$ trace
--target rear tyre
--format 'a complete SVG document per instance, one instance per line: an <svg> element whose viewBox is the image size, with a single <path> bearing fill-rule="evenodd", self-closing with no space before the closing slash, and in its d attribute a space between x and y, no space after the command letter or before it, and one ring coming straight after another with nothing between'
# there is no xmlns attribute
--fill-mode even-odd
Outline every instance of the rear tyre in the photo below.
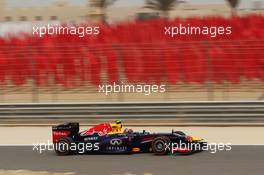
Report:
<svg viewBox="0 0 264 175"><path fill-rule="evenodd" d="M71 143L73 143L71 138L61 138L63 139L59 139L54 145L56 154L60 156L63 156L70 155L72 152L70 148L71 147Z"/></svg>
<svg viewBox="0 0 264 175"><path fill-rule="evenodd" d="M152 143L151 147L153 152L154 152L155 155L167 155L170 151L170 144L171 142L169 138L165 136L163 137L158 137L153 140Z"/></svg>

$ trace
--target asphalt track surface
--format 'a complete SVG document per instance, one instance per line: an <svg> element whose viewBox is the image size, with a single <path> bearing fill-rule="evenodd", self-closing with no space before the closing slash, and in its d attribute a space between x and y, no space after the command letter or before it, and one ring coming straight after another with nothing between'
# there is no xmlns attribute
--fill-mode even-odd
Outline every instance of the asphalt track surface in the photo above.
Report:
<svg viewBox="0 0 264 175"><path fill-rule="evenodd" d="M166 156L155 156L151 154L114 155L83 155L61 156L56 156L54 152L50 151L47 151L41 154L35 151L32 151L33 146L0 146L0 169L13 170L23 169L37 171L66 172L75 172L82 175L108 175L112 174L119 175L141 175L145 174L160 175L193 174L198 175L262 175L264 172L264 146L232 146L232 151L223 151L213 154L207 151L201 152L196 154L185 156L181 155L175 156L170 155Z"/></svg>

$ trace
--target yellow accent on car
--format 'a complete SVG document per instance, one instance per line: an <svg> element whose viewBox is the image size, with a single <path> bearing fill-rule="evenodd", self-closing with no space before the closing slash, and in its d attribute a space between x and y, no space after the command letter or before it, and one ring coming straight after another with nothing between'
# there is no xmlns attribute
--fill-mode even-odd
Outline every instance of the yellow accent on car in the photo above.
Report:
<svg viewBox="0 0 264 175"><path fill-rule="evenodd" d="M203 140L203 139L199 137L191 136L192 137L192 141L199 141Z"/></svg>
<svg viewBox="0 0 264 175"><path fill-rule="evenodd" d="M108 135L119 134L123 134L125 132L123 131L118 131L116 132L109 132Z"/></svg>
<svg viewBox="0 0 264 175"><path fill-rule="evenodd" d="M133 147L132 152L140 152L140 148L136 148L138 147L134 148Z"/></svg>

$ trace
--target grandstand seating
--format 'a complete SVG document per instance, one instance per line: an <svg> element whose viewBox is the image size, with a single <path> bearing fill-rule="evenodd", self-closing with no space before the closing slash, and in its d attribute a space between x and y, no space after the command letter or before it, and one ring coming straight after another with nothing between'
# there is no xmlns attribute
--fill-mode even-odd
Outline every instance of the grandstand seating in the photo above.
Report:
<svg viewBox="0 0 264 175"><path fill-rule="evenodd" d="M70 35L46 36L41 38L27 34L23 34L0 39L0 85L13 84L19 87L32 79L38 87L51 86L55 84L62 85L66 88L72 88L86 84L91 84L96 86L102 83L124 82L133 83L157 83L176 84L177 82L196 83L204 83L210 81L216 83L222 83L226 81L233 83L239 83L242 77L249 80L259 79L264 81L264 16L258 15L251 15L249 16L228 18L218 17L193 18L183 19L179 18L169 21L159 19L150 21L123 23L111 26L100 24L100 34L97 36L86 36L82 38ZM226 26L230 25L232 28L232 35L223 35L213 38L203 35L196 35L169 37L164 34L164 26L176 26L180 23L190 24L198 26Z"/></svg>

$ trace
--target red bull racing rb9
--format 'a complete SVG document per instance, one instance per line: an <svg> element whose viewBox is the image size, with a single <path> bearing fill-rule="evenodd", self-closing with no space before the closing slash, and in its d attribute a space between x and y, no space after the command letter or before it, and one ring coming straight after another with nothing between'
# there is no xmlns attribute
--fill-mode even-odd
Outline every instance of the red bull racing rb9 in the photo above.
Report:
<svg viewBox="0 0 264 175"><path fill-rule="evenodd" d="M173 131L173 130L169 133L151 133L144 130L141 132L135 132L130 129L126 129L122 130L122 125L119 121L115 124L111 124L113 125L107 123L95 125L95 126L87 130L79 132L79 123L66 123L55 126L52 127L52 138L54 146L55 152L59 155L84 154L120 154L143 153L152 153L156 155L164 155L178 153L182 153L189 154L197 152L202 151L202 147L207 144L203 139L196 137L187 135L180 131Z"/></svg>

